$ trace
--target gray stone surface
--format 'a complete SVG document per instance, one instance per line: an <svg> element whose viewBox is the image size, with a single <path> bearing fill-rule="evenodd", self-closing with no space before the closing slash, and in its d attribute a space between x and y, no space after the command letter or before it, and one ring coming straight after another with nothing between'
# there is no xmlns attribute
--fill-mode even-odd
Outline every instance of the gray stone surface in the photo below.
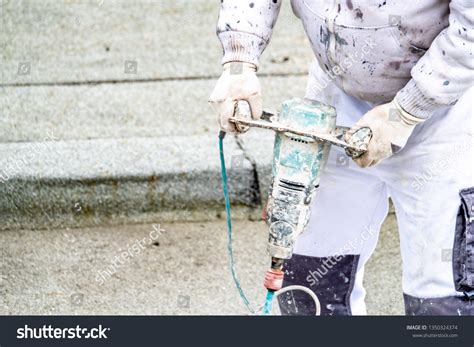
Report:
<svg viewBox="0 0 474 347"><path fill-rule="evenodd" d="M151 314L212 315L247 314L231 279L227 260L225 221L218 222L173 224L161 223L161 233L149 233L155 229L150 225L143 225L47 231L35 230L4 231L0 233L0 256L3 260L0 264L0 314ZM367 305L369 314L404 314L400 288L400 263L397 238L386 232L395 228L393 215L386 221L379 245L366 270ZM263 222L236 221L235 226L234 241L237 270L246 293L254 305L262 305L264 297L263 278L269 260L265 250L267 228ZM140 241L146 246L130 258L115 262L119 266L113 267L111 262ZM113 275L106 275L106 269Z"/></svg>
<svg viewBox="0 0 474 347"><path fill-rule="evenodd" d="M274 132L272 131L261 129L250 129L247 133L238 136L237 140L256 169L261 197L266 201L268 195L268 191L271 181L271 175L273 156Z"/></svg>
<svg viewBox="0 0 474 347"><path fill-rule="evenodd" d="M3 228L21 227L46 227L95 225L105 222L127 222L147 221L157 215L168 220L193 219L207 219L207 214L198 211L200 204L207 204L206 208L216 208L221 214L222 200L221 190L209 189L205 182L212 180L214 186L220 187L220 175L216 148L218 131L213 110L205 101L214 81L198 80L134 84L135 89L126 84L86 86L9 87L4 89L5 115L0 121L0 134L6 143L0 144L0 175L11 177L8 185L0 185L0 190L7 192L0 197L4 221ZM265 104L275 108L293 95L303 95L306 77L262 78ZM254 206L255 197L255 173L247 160L242 160L248 166L234 175L231 186L243 200L233 199L240 204ZM266 196L269 173L263 157L259 159L249 157L257 170L262 196ZM257 130L253 130L247 135L254 140L258 149L271 152L272 141L260 141ZM160 202L152 206L145 198L157 183L153 181L164 182L152 196ZM231 145L227 158L244 158L243 153L233 154L233 139L229 136L225 146ZM186 207L184 214L179 207ZM81 207L81 213L74 212ZM177 212L173 217L172 208Z"/></svg>
<svg viewBox="0 0 474 347"><path fill-rule="evenodd" d="M7 183L0 183L0 214L3 219L2 228L48 228L95 225L102 223L146 222L158 218L165 220L201 220L217 218L222 214L221 184L216 147L217 126L214 113L206 101L220 72L221 47L214 33L219 5L209 1L138 1L130 2L103 0L28 1L1 2L0 59L1 78L0 99L1 112L0 123L0 174L10 176ZM264 55L260 69L265 105L275 109L286 99L304 94L307 67L312 55L300 22L291 13L290 4L285 2L271 45ZM242 167L230 169L230 185L237 216L253 219L259 199L254 168L236 147L230 138L230 160L235 147L237 162L242 161ZM60 140L46 147L44 138Z"/></svg>
<svg viewBox="0 0 474 347"><path fill-rule="evenodd" d="M367 292L366 302L369 314L400 315L405 315L404 308L402 282L402 263L400 251L398 228L394 212L389 212L388 216L383 224L379 237L378 243L373 256L368 262L365 269L364 282ZM391 203L391 211L393 211L393 207Z"/></svg>
<svg viewBox="0 0 474 347"><path fill-rule="evenodd" d="M60 1L53 0L43 1L25 0L21 1L6 1L1 7L0 44L2 48L0 52L1 84L15 84L126 80L217 76L220 71L221 46L215 34L219 6L217 2L203 0L155 1L66 0ZM267 73L305 73L312 53L300 22L292 13L289 2L285 2L270 47L263 57L261 71Z"/></svg>
<svg viewBox="0 0 474 347"><path fill-rule="evenodd" d="M95 225L103 223L121 223L125 220L132 222L148 220L154 216L175 220L186 219L186 214L201 210L201 217L207 218L210 213L203 215L202 211L213 211L216 216L222 211L223 204L217 136L196 135L183 137L107 139L72 141L52 141L34 144L42 147L32 147L32 143L12 143L0 144L0 217L2 221L0 229ZM238 206L256 207L260 202L254 179L253 168L231 136L225 139L226 164L228 168L229 188L232 203Z"/></svg>
<svg viewBox="0 0 474 347"><path fill-rule="evenodd" d="M179 81L71 86L6 87L0 90L0 104L2 108L0 120L0 138L2 142L33 141L42 141L48 133L59 139L77 139L151 137L207 134L213 137L218 131L217 118L212 108L207 102L216 80L193 80L191 81ZM265 106L276 109L286 100L292 97L305 95L306 76L290 77L262 77L261 82Z"/></svg>

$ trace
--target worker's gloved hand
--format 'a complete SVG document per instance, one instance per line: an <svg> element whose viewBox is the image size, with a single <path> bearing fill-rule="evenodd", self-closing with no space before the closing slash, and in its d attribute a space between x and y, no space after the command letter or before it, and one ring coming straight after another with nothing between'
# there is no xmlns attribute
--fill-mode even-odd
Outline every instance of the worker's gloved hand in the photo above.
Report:
<svg viewBox="0 0 474 347"><path fill-rule="evenodd" d="M353 160L361 167L367 167L376 165L382 160L398 152L404 147L416 124L424 121L424 119L416 118L402 109L395 99L392 102L375 107L364 115L345 135L346 143L354 132L363 127L367 127L371 129L372 133L372 138L368 145L367 151L361 156Z"/></svg>
<svg viewBox="0 0 474 347"><path fill-rule="evenodd" d="M209 102L213 105L219 117L219 122L221 129L226 132L237 132L235 125L229 121L229 117L233 117L236 104L239 100L246 100L250 106L251 114L253 119L260 119L262 112L262 100L260 83L256 74L257 67L252 64L244 62L230 62L223 65L224 70L209 98Z"/></svg>

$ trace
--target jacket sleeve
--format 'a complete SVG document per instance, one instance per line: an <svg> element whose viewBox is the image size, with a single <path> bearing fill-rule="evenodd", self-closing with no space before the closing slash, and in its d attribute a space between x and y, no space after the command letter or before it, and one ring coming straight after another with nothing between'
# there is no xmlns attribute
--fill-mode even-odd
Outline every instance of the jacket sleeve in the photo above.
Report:
<svg viewBox="0 0 474 347"><path fill-rule="evenodd" d="M469 87L473 85L474 75L474 0L452 0L450 4L449 26L442 31L435 39L428 50L412 69L411 74L412 78L403 89L398 92L396 98L401 107L406 111L416 117L426 119L430 117L438 108L454 104Z"/></svg>
<svg viewBox="0 0 474 347"><path fill-rule="evenodd" d="M242 61L254 64L258 67L258 62L260 57L270 40L273 28L277 19L280 9L282 0L221 0L221 7L217 27L217 34L221 42L224 53L222 64L232 61Z"/></svg>

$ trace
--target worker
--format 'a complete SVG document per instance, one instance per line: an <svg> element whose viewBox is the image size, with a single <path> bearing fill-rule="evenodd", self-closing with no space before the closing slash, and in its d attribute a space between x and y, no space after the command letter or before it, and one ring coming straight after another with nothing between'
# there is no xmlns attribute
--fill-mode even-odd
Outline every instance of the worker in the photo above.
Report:
<svg viewBox="0 0 474 347"><path fill-rule="evenodd" d="M406 315L474 315L474 172L473 154L474 116L473 111L474 51L474 2L470 0L431 0L405 1L399 0L347 1L293 0L291 4L294 14L301 20L316 59L310 66L305 98L335 106L339 125L352 127L345 135L346 142L359 127L370 127L373 136L364 155L352 161L339 147L332 146L326 168L321 178L318 196L313 200L312 215L306 231L297 240L293 257L284 264L285 274L283 286L302 285L314 291L320 297L323 315L367 315L363 282L364 268L375 249L380 228L389 210L389 197L393 201L397 218L403 267L402 284ZM238 99L249 102L252 118L259 119L262 113L262 94L257 72L261 55L268 44L281 7L281 0L222 0L216 32L223 47L223 71L209 99L217 111L221 129L226 132L237 131L229 120ZM314 304L307 294L295 291L279 297L281 314L314 314ZM396 274L384 272L386 283L395 283Z"/></svg>

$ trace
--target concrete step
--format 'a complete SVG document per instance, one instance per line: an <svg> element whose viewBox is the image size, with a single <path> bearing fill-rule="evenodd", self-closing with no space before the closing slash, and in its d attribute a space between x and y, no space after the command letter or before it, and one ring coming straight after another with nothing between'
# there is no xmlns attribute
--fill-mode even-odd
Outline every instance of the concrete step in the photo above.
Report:
<svg viewBox="0 0 474 347"><path fill-rule="evenodd" d="M223 216L223 202L217 136L213 134L201 135L146 138L76 140L65 141L59 140L31 143L0 143L0 229L85 227L93 225L185 220L209 220ZM252 165L232 136L225 138L225 148L231 201L235 207L234 218L255 216L255 208L261 204L255 172Z"/></svg>
<svg viewBox="0 0 474 347"><path fill-rule="evenodd" d="M0 230L26 228L32 229L82 227L109 224L125 224L130 223L211 220L224 217L224 211L217 137L213 132L201 135L142 138L75 140L57 140L52 136L41 142L4 143L0 145ZM271 176L273 133L258 129L253 129L244 135L236 138L228 135L224 142L231 200L234 218L259 219L262 206L266 199Z"/></svg>
<svg viewBox="0 0 474 347"><path fill-rule="evenodd" d="M204 0L153 1L73 0L58 1L54 0L36 1L3 1L0 7L1 24L0 35L0 54L1 84L13 84L26 85L33 84L78 83L90 81L108 81L141 80L215 76L219 74L222 49L215 33L219 7L219 2ZM276 25L270 49L263 55L261 71L272 74L291 73L305 73L312 53L300 21L294 16L288 2L284 2L280 17Z"/></svg>
<svg viewBox="0 0 474 347"><path fill-rule="evenodd" d="M215 83L214 79L207 80L180 80L161 82L127 83L65 86L39 86L5 87L0 90L0 138L2 142L41 141L50 133L57 139L68 140L103 138L122 138L196 135L209 133L216 134L218 130L215 111L206 103ZM264 98L264 105L278 110L283 101L295 96L304 96L306 81L306 76L292 77L262 77L261 81Z"/></svg>

